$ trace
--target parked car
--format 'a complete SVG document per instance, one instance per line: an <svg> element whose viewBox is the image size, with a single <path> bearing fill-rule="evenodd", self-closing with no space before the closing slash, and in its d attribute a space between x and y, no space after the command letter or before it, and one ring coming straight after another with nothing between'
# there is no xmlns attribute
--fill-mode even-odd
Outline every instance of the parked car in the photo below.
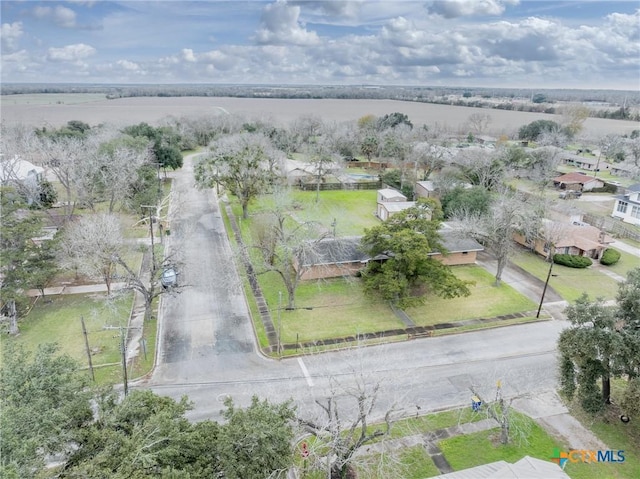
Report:
<svg viewBox="0 0 640 479"><path fill-rule="evenodd" d="M565 190L567 191L563 191L559 194L559 198L564 199L576 199L581 197L582 196L582 192L577 190Z"/></svg>

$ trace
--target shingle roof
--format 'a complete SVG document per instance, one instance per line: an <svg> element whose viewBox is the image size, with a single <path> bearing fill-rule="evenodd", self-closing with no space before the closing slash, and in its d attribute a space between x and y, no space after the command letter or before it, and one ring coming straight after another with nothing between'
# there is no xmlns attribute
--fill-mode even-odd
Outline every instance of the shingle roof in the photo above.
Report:
<svg viewBox="0 0 640 479"><path fill-rule="evenodd" d="M369 255L360 250L360 241L361 237L345 237L341 238L325 238L314 244L312 248L304 251L302 257L302 265L304 266L363 262L370 259Z"/></svg>
<svg viewBox="0 0 640 479"><path fill-rule="evenodd" d="M599 180L598 178L591 176L586 175L578 172L572 172L560 176L553 179L554 182L561 183L577 183L584 184L594 180Z"/></svg>

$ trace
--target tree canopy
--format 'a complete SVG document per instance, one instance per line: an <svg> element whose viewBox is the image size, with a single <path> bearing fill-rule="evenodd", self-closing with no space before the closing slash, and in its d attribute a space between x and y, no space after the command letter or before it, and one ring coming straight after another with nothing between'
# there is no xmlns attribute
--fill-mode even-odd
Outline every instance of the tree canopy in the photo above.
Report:
<svg viewBox="0 0 640 479"><path fill-rule="evenodd" d="M608 307L600 300L591 301L585 294L572 305L567 308L567 316L572 326L561 333L558 343L558 347L561 357L559 372L561 386L564 393L571 398L576 394L582 406L587 412L596 413L610 402L611 389L610 382L613 377L625 377L629 380L623 396L627 405L640 400L640 390L636 381L640 374L640 327L640 267L628 272L627 280L619 285L617 300L617 307ZM601 379L601 389L597 384Z"/></svg>
<svg viewBox="0 0 640 479"><path fill-rule="evenodd" d="M546 132L559 131L562 129L561 125L553 121L549 120L537 120L521 127L518 132L518 139L523 140L536 141L540 135Z"/></svg>
<svg viewBox="0 0 640 479"><path fill-rule="evenodd" d="M122 399L112 388L102 389L90 388L87 374L79 371L76 363L66 355L60 355L55 345L42 345L34 355L8 344L3 351L2 373L0 377L0 450L0 476L12 479L31 477L55 477L60 478L101 477L119 479L148 479L160 477L188 479L209 479L215 477L234 479L260 479L279 476L292 464L294 409L290 402L275 404L254 397L247 408L236 407L230 398L225 401L224 424L208 421L192 423L184 417L192 405L185 396L179 401L157 395L148 390L135 390ZM45 467L45 461L54 454L61 464L55 467Z"/></svg>
<svg viewBox="0 0 640 479"><path fill-rule="evenodd" d="M265 193L265 187L273 182L278 173L277 156L267 138L260 134L242 133L223 137L210 147L210 153L195 165L196 183L202 187L211 187L221 184L237 197L241 204L244 218L248 218L248 204L259 195Z"/></svg>
<svg viewBox="0 0 640 479"><path fill-rule="evenodd" d="M394 215L381 225L367 230L362 240L363 247L373 259L368 264L362 274L366 292L404 307L414 304L419 304L425 301L425 290L446 298L450 298L469 295L468 283L457 278L450 268L428 254L434 252L446 254L438 230L440 224L441 210L433 200L420 199L415 206Z"/></svg>

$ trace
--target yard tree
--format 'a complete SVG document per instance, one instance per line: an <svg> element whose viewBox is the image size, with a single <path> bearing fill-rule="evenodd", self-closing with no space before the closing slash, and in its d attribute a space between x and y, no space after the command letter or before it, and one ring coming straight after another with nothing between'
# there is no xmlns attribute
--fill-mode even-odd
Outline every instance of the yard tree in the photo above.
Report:
<svg viewBox="0 0 640 479"><path fill-rule="evenodd" d="M379 147L379 141L377 135L369 134L363 139L360 147L360 151L365 155L368 161L371 161L372 156L376 155Z"/></svg>
<svg viewBox="0 0 640 479"><path fill-rule="evenodd" d="M555 146L548 146L540 147L532 150L529 154L524 171L527 178L536 183L541 193L548 185L550 185L554 176L556 176L556 172L561 160L562 149Z"/></svg>
<svg viewBox="0 0 640 479"><path fill-rule="evenodd" d="M330 172L332 168L337 162L337 155L332 151L331 146L325 138L321 138L307 145L310 161L313 166L315 171L314 174L316 182L316 195L315 199L316 203L319 201L320 185L324 180L326 175Z"/></svg>
<svg viewBox="0 0 640 479"><path fill-rule="evenodd" d="M475 149L460 150L453 161L458 170L458 176L460 180L488 190L493 190L497 189L502 185L505 175L505 167L500 157L499 152Z"/></svg>
<svg viewBox="0 0 640 479"><path fill-rule="evenodd" d="M44 136L39 136L34 145L38 153L45 163L48 169L53 173L65 192L64 209L66 215L69 219L73 214L81 183L81 173L84 166L82 162L90 148L85 137L65 136L56 137Z"/></svg>
<svg viewBox="0 0 640 479"><path fill-rule="evenodd" d="M276 272L282 280L287 292L287 309L295 309L295 301L296 291L303 275L309 266L304 266L304 257L312 255L318 244L328 233L316 222L300 220L297 216L292 214L294 207L292 197L286 189L277 189L273 195L273 206L262 214L256 215L252 226L253 242L253 247L259 251L262 260L257 268L258 275L270 271Z"/></svg>
<svg viewBox="0 0 640 479"><path fill-rule="evenodd" d="M377 119L377 130L382 131L398 127L399 126L405 126L412 130L413 125L406 114L395 112L390 114L386 114L383 116Z"/></svg>
<svg viewBox="0 0 640 479"><path fill-rule="evenodd" d="M492 120L491 115L484 113L473 113L468 117L467 122L472 133L477 135L483 133L488 127Z"/></svg>
<svg viewBox="0 0 640 479"><path fill-rule="evenodd" d="M445 218L454 217L458 211L464 211L470 214L483 216L488 213L492 200L491 194L485 189L479 186L475 186L471 188L465 188L458 186L441 197L442 207Z"/></svg>
<svg viewBox="0 0 640 479"><path fill-rule="evenodd" d="M461 234L472 236L484 246L497 259L497 267L495 277L495 285L500 286L502 274L514 249L513 235L523 227L527 205L522 197L508 189L504 188L493 200L486 215L462 209L452 213L452 217L455 221Z"/></svg>
<svg viewBox="0 0 640 479"><path fill-rule="evenodd" d="M135 137L143 137L147 139L151 142L151 148L154 160L159 167L164 169L169 168L173 170L182 167L183 160L179 146L181 141L180 136L175 129L168 126L158 127L153 127L144 122L137 125L133 125L125 128L123 132L128 135Z"/></svg>
<svg viewBox="0 0 640 479"><path fill-rule="evenodd" d="M298 412L298 422L304 431L314 436L314 440L309 442L310 461L312 470L324 470L327 479L352 479L356 477L357 470L362 458L358 453L366 446L374 442L383 443L389 436L393 425L401 415L396 401L382 408L380 406L380 396L384 386L379 377L372 377L364 373L362 365L355 362L352 353L360 354L360 347L348 354L346 362L347 373L339 378L333 376L329 378L329 386L320 399L316 399L316 408ZM373 418L379 418L376 423ZM397 469L391 473L397 473Z"/></svg>
<svg viewBox="0 0 640 479"><path fill-rule="evenodd" d="M561 126L557 123L553 121L549 120L536 120L521 127L518 132L518 138L521 140L537 141L538 137L545 131L556 131L561 130Z"/></svg>
<svg viewBox="0 0 640 479"><path fill-rule="evenodd" d="M276 179L280 173L278 164L274 164L274 159L278 156L265 136L261 134L240 133L223 137L211 146L208 154L195 164L195 174L197 185L209 188L221 184L237 197L242 207L243 218L248 218L248 207L250 202L265 191Z"/></svg>
<svg viewBox="0 0 640 479"><path fill-rule="evenodd" d="M119 218L113 214L98 213L84 216L78 220L67 225L61 238L60 245L61 251L60 256L63 267L74 270L93 278L100 278L105 284L107 288L107 295L111 294L112 279L117 263L117 258L123 254L124 242Z"/></svg>
<svg viewBox="0 0 640 479"><path fill-rule="evenodd" d="M95 152L95 180L108 199L109 203L108 213L113 213L117 201L125 198L137 176L138 171L145 163L149 163L151 156L148 140L143 137L134 137L127 135L122 135L101 144Z"/></svg>
<svg viewBox="0 0 640 479"><path fill-rule="evenodd" d="M244 409L236 407L231 399L227 398L224 403L226 408L222 413L226 423L221 426L217 439L218 455L225 478L234 479L261 479L267 477L287 477L287 473L293 462L293 449L295 409L290 401L274 405L253 395L250 405Z"/></svg>
<svg viewBox="0 0 640 479"><path fill-rule="evenodd" d="M420 170L421 175L415 174L416 178L420 177L420 180L428 180L430 176L433 172L438 171L451 161L452 155L449 149L443 146L422 141L413 143L408 156L409 161L413 163L415 171Z"/></svg>
<svg viewBox="0 0 640 479"><path fill-rule="evenodd" d="M0 460L0 476L10 478L42 477L37 474L43 470L48 455L61 454L66 455L81 439L83 429L93 421L87 375L80 372L77 364L68 356L59 354L56 346L49 344L40 345L33 354L11 342L3 344L2 369L0 376L0 449L2 453Z"/></svg>
<svg viewBox="0 0 640 479"><path fill-rule="evenodd" d="M574 304L567 307L566 314L571 326L560 333L558 344L562 367L559 372L564 375L561 379L561 383L565 385L564 391L569 397L574 388L584 409L592 413L598 412L606 404L610 403L611 388L610 383L611 377L617 375L616 355L622 348L622 338L616 327L616 320L613 309L605 306L601 300L590 301L585 293ZM602 379L602 390L598 392L597 379ZM577 389L571 385L571 379L575 375ZM568 360L573 363L574 372L568 366Z"/></svg>
<svg viewBox="0 0 640 479"><path fill-rule="evenodd" d="M9 319L9 334L19 334L18 317L20 306L26 298L26 289L39 287L48 280L53 273L55 263L48 254L48 247L42 248L32 240L42 235L42 225L40 215L28 209L22 197L13 188L3 187L0 191L1 207L0 224L2 233L0 237L0 275L2 279L0 286L3 306L7 311L6 315Z"/></svg>
<svg viewBox="0 0 640 479"><path fill-rule="evenodd" d="M176 253L166 256L156 254L157 245L151 244L148 250L144 251L143 268L138 274L132 266L128 263L123 255L119 253L115 253L113 257L115 263L124 270L124 275L125 289L132 290L141 295L144 301L145 311L145 321L151 320L152 306L155 299L164 294L171 293L171 294L180 293L186 285L177 283L173 285L165 286L162 283L162 276L165 271L172 269L176 272L179 266Z"/></svg>
<svg viewBox="0 0 640 479"><path fill-rule="evenodd" d="M395 214L379 226L366 230L362 240L363 249L373 258L362 273L365 291L369 294L376 296L403 307L422 303L426 300L425 291L446 298L470 295L468 284L455 276L450 268L428 254L435 251L447 254L437 229L440 225L441 212L436 202L429 199L420 199L416 206ZM374 259L383 256L383 260Z"/></svg>
<svg viewBox="0 0 640 479"><path fill-rule="evenodd" d="M635 268L627 273L626 281L620 284L618 289L616 318L622 323L622 327L621 331L623 344L623 348L620 352L622 369L629 379L640 378L640 268Z"/></svg>
<svg viewBox="0 0 640 479"><path fill-rule="evenodd" d="M585 120L589 117L590 110L587 106L576 104L563 107L561 111L563 128L569 135L570 137L574 137L582 131Z"/></svg>

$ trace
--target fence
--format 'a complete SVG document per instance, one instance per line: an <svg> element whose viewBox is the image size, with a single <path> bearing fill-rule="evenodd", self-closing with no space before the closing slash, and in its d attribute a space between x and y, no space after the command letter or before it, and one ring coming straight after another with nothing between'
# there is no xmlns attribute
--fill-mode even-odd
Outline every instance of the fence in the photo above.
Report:
<svg viewBox="0 0 640 479"><path fill-rule="evenodd" d="M591 214L584 214L583 219L585 222L597 227L603 229L617 237L631 239L640 242L640 232L631 226L624 223L620 220L615 219L611 217Z"/></svg>
<svg viewBox="0 0 640 479"><path fill-rule="evenodd" d="M382 188L382 181L371 181L369 182L365 182L343 183L339 182L325 183L321 183L318 185L315 183L302 183L297 186L304 191L314 191L318 189L322 191L331 190L376 190Z"/></svg>

